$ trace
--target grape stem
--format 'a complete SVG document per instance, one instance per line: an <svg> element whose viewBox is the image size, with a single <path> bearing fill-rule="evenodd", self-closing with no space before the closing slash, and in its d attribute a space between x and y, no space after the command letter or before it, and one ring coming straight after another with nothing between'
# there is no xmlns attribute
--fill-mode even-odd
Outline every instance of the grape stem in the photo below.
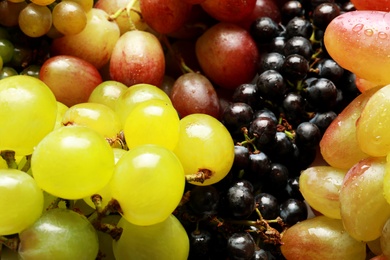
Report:
<svg viewBox="0 0 390 260"><path fill-rule="evenodd" d="M13 169L17 169L18 167L17 162L16 164L15 153L14 151L4 150L6 151L1 151L0 155L6 162L8 166L8 168Z"/></svg>
<svg viewBox="0 0 390 260"><path fill-rule="evenodd" d="M19 237L17 236L10 237L0 236L0 245L4 245L10 249L14 251L16 251L18 248L20 241ZM0 251L1 253L1 249Z"/></svg>
<svg viewBox="0 0 390 260"><path fill-rule="evenodd" d="M186 181L191 182L197 182L204 183L204 181L211 178L213 174L213 173L211 170L207 169L198 169L198 172L194 174L190 174L185 176L186 180Z"/></svg>
<svg viewBox="0 0 390 260"><path fill-rule="evenodd" d="M238 144L236 145L242 146L251 145L253 150L252 153L255 154L260 152L258 148L256 147L254 143L258 136L255 132L253 135L255 137L251 138L249 137L248 133L248 129L246 127L242 127L241 130L244 136L244 141L236 143Z"/></svg>
<svg viewBox="0 0 390 260"><path fill-rule="evenodd" d="M122 13L126 11L130 25L130 30L137 30L137 29L133 22L131 18L130 12L133 11L137 13L142 19L142 16L140 12L136 11L133 7L135 4L137 0L131 0L126 6L118 10L113 14L108 17L109 22L110 21L113 21L119 17Z"/></svg>

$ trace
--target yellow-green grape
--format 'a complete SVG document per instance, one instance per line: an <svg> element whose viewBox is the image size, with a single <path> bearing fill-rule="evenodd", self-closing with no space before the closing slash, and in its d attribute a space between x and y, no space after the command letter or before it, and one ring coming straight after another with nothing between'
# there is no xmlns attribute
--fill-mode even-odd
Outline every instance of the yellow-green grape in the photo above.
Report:
<svg viewBox="0 0 390 260"><path fill-rule="evenodd" d="M347 170L343 170L329 166L313 166L315 167L310 167L302 171L299 178L299 188L304 198L310 206L327 217L341 219L339 194L342 183Z"/></svg>
<svg viewBox="0 0 390 260"><path fill-rule="evenodd" d="M118 99L116 103L115 111L119 116L123 124L125 124L128 115L132 109L139 103L149 100L153 99L157 99L162 100L168 103L172 104L170 99L168 95L164 91L157 87L153 85L147 84L137 84L130 87L125 91L121 95Z"/></svg>
<svg viewBox="0 0 390 260"><path fill-rule="evenodd" d="M33 149L49 132L53 130L55 123L57 111L57 105L55 97L46 84L39 80L33 77L20 75L17 75L0 80L0 150L10 150L15 151L17 155L28 155L32 153Z"/></svg>
<svg viewBox="0 0 390 260"><path fill-rule="evenodd" d="M107 185L113 174L114 168L114 155L112 149L103 137L95 131L87 127L81 126L70 126L56 129L46 136L37 146L32 156L31 165L33 175L39 186L45 191L61 198L68 199L81 199L96 193Z"/></svg>
<svg viewBox="0 0 390 260"><path fill-rule="evenodd" d="M101 202L101 206L104 208L112 198L111 191L110 183L108 183L104 188L97 192L95 193L101 196L102 200ZM117 148L112 148L114 153L115 165L119 160L127 151L123 149ZM89 207L95 208L95 206L91 198L91 196L84 198L84 200Z"/></svg>
<svg viewBox="0 0 390 260"><path fill-rule="evenodd" d="M181 223L177 220L175 216L171 215L164 221L150 226L139 226L128 222L123 218L119 221L118 226L123 228L123 232L119 240L113 242L113 251L116 260L149 260L154 259L165 260L169 260L173 259L178 260L185 260L188 258L189 250L189 240L186 232Z"/></svg>
<svg viewBox="0 0 390 260"><path fill-rule="evenodd" d="M94 2L93 0L68 0L76 3L78 3L83 8L85 12L88 12L93 8Z"/></svg>
<svg viewBox="0 0 390 260"><path fill-rule="evenodd" d="M47 6L43 5L43 6L32 3L30 3L20 12L19 17L19 26L22 31L28 36L33 37L39 37L45 35L50 29L52 25L52 14L50 10Z"/></svg>
<svg viewBox="0 0 390 260"><path fill-rule="evenodd" d="M56 121L54 129L57 129L63 126L62 121L63 117L65 113L68 109L69 107L67 106L61 102L57 101L57 114Z"/></svg>
<svg viewBox="0 0 390 260"><path fill-rule="evenodd" d="M31 2L37 5L42 6L46 6L51 4L55 2L55 0L31 0Z"/></svg>
<svg viewBox="0 0 390 260"><path fill-rule="evenodd" d="M128 87L122 83L117 81L110 80L106 81L105 81L100 84L94 89L90 95L88 102L104 104L111 108L115 111L116 102L123 92L128 89Z"/></svg>
<svg viewBox="0 0 390 260"><path fill-rule="evenodd" d="M34 179L26 173L15 169L0 169L0 176L0 235L7 235L19 233L32 224L40 217L42 212L44 199L42 190L38 186Z"/></svg>
<svg viewBox="0 0 390 260"><path fill-rule="evenodd" d="M386 156L390 151L390 133L388 130L390 127L390 85L387 85L375 92L367 102L361 113L360 117L357 122L356 134L358 143L362 151L372 156Z"/></svg>
<svg viewBox="0 0 390 260"><path fill-rule="evenodd" d="M205 114L192 114L185 117L180 120L180 132L178 144L174 150L181 162L187 176L187 180L196 185L208 185L213 184L223 179L228 173L232 166L234 158L234 143L230 134L223 124L213 117Z"/></svg>
<svg viewBox="0 0 390 260"><path fill-rule="evenodd" d="M81 103L70 107L64 114L62 120L62 124L66 126L73 125L79 125L88 127L94 130L106 138L115 139L122 129L122 125L116 113L112 109L105 105L96 103Z"/></svg>
<svg viewBox="0 0 390 260"><path fill-rule="evenodd" d="M112 197L118 201L122 210L124 219L134 224L143 226L156 224L163 221L172 213L179 203L184 192L185 180L183 168L179 160L173 152L161 146L155 145L141 145L129 150L127 153L120 158L116 165L114 175L111 181L111 187Z"/></svg>
<svg viewBox="0 0 390 260"><path fill-rule="evenodd" d="M177 143L179 138L179 128L180 120L177 112L171 103L160 100L149 100L135 106L130 112L127 118L123 129L127 146L131 149L139 145L148 144L155 144L163 146L171 150L173 150Z"/></svg>
<svg viewBox="0 0 390 260"><path fill-rule="evenodd" d="M0 69L2 68L3 64L5 64L11 61L14 54L14 46L10 40L0 38Z"/></svg>
<svg viewBox="0 0 390 260"><path fill-rule="evenodd" d="M62 1L53 8L52 15L53 24L59 32L65 35L71 35L79 33L84 29L87 23L87 17L86 13L81 5L75 2L69 1Z"/></svg>

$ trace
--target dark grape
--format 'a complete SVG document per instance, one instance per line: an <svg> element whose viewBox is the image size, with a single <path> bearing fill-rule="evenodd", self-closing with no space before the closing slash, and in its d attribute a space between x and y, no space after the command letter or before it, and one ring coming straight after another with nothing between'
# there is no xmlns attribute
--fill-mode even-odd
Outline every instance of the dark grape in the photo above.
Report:
<svg viewBox="0 0 390 260"><path fill-rule="evenodd" d="M227 197L227 202L230 215L236 218L243 218L248 217L252 213L255 208L255 201L253 193L253 189L249 189L245 186L238 184L234 184L228 189L226 199Z"/></svg>
<svg viewBox="0 0 390 260"><path fill-rule="evenodd" d="M278 71L274 70L269 70L262 72L258 77L256 83L260 94L264 99L273 100L280 100L286 92L288 88L285 81L284 82L284 78ZM282 67L282 69L285 63L284 61Z"/></svg>
<svg viewBox="0 0 390 260"><path fill-rule="evenodd" d="M231 260L248 260L252 259L253 256L255 251L255 243L252 236L246 232L236 232L238 233L233 233L228 239L227 248L228 254Z"/></svg>
<svg viewBox="0 0 390 260"><path fill-rule="evenodd" d="M308 213L307 207L305 203L303 201L291 198L285 201L281 204L280 205L280 216L284 222L285 223L290 226L295 224L300 221L307 219Z"/></svg>
<svg viewBox="0 0 390 260"><path fill-rule="evenodd" d="M313 26L310 21L306 19L303 17L294 17L287 23L285 28L286 30L286 34L287 38L290 38L294 36L301 36L309 39L311 37L313 30Z"/></svg>
<svg viewBox="0 0 390 260"><path fill-rule="evenodd" d="M255 136L256 138L255 143L260 146L263 146L273 141L275 137L276 131L276 125L274 121L268 117L257 117L251 122L248 130L250 136Z"/></svg>
<svg viewBox="0 0 390 260"><path fill-rule="evenodd" d="M280 53L276 52L272 52L262 55L262 56L259 62L258 71L259 75L260 74L265 71L270 70L274 70L279 71L283 65L285 56Z"/></svg>
<svg viewBox="0 0 390 260"><path fill-rule="evenodd" d="M255 41L259 43L269 43L274 37L278 35L279 31L279 27L277 23L272 19L269 17L259 17L251 24L250 29L250 33Z"/></svg>
<svg viewBox="0 0 390 260"><path fill-rule="evenodd" d="M311 60L310 59L313 53L312 45L309 39L306 38L301 36L294 36L289 39L286 42L284 46L284 56L288 56L292 54L298 54L302 56L307 60Z"/></svg>
<svg viewBox="0 0 390 260"><path fill-rule="evenodd" d="M310 82L309 86L306 90L306 97L308 101L312 106L317 108L320 111L325 111L330 110L336 105L338 96L338 92L336 87L334 83L328 79L324 78L320 78Z"/></svg>
<svg viewBox="0 0 390 260"><path fill-rule="evenodd" d="M302 56L298 54L292 54L286 57L281 71L284 76L287 80L294 81L296 81L304 79L308 73L309 69L309 62Z"/></svg>
<svg viewBox="0 0 390 260"><path fill-rule="evenodd" d="M300 146L308 148L315 148L319 143L322 137L320 129L318 128L316 124L308 122L302 122L302 123L298 125L295 131L295 140L297 145Z"/></svg>
<svg viewBox="0 0 390 260"><path fill-rule="evenodd" d="M227 129L233 133L241 133L241 128L246 127L248 127L253 117L253 110L251 106L245 103L234 102L227 105L224 110L222 114L221 119L222 123L227 127Z"/></svg>
<svg viewBox="0 0 390 260"><path fill-rule="evenodd" d="M218 191L214 186L210 185L206 186L196 186L191 190L190 194L189 205L194 212L199 215L203 217L206 216L210 216L216 214L219 200L219 195Z"/></svg>
<svg viewBox="0 0 390 260"><path fill-rule="evenodd" d="M269 220L276 219L279 215L279 205L278 201L276 197L269 193L260 193L255 196L255 200L257 204L257 208L258 208L261 214L264 219Z"/></svg>
<svg viewBox="0 0 390 260"><path fill-rule="evenodd" d="M322 3L315 8L312 15L313 19L313 25L319 28L324 30L331 21L341 13L340 8L337 4L333 3Z"/></svg>
<svg viewBox="0 0 390 260"><path fill-rule="evenodd" d="M285 2L281 8L281 12L282 22L285 24L287 24L292 18L297 17L303 17L305 12L305 11L300 1L290 0L292 1L289 1Z"/></svg>
<svg viewBox="0 0 390 260"><path fill-rule="evenodd" d="M188 260L195 260L205 258L206 260L209 256L212 245L211 234L206 230L199 230L199 229L190 233L189 236L190 248Z"/></svg>

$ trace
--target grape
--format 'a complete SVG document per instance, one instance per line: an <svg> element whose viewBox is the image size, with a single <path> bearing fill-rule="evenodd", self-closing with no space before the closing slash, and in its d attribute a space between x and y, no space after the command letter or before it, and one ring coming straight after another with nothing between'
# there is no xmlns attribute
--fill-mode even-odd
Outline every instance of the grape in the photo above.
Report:
<svg viewBox="0 0 390 260"><path fill-rule="evenodd" d="M45 191L61 198L70 199L80 199L94 194L107 185L113 174L114 170L114 157L112 149L103 137L95 131L89 128L82 126L69 126L59 128L47 135L37 146L32 157L31 164L33 175L39 186Z"/></svg>
<svg viewBox="0 0 390 260"><path fill-rule="evenodd" d="M115 259L120 260L124 259L127 260L143 260L156 259L167 260L171 259L180 260L186 260L189 253L189 240L185 230L181 224L174 215L169 215L164 221L153 225L143 226L134 225L123 218L119 221L118 226L123 228L123 232L120 239L118 241L114 241L113 248Z"/></svg>
<svg viewBox="0 0 390 260"><path fill-rule="evenodd" d="M297 223L301 221L304 221L308 216L308 212L306 204L302 201L297 199L291 198L290 198L280 204L280 216L286 225L292 226Z"/></svg>
<svg viewBox="0 0 390 260"><path fill-rule="evenodd" d="M342 169L348 169L362 159L368 157L368 155L360 149L356 136L356 123L364 107L371 96L375 93L377 89L373 89L362 94L356 98L334 119L325 132L320 142L320 146L321 154L326 162L331 166Z"/></svg>
<svg viewBox="0 0 390 260"><path fill-rule="evenodd" d="M56 0L32 0L31 2L37 5L42 6L46 6L51 4Z"/></svg>
<svg viewBox="0 0 390 260"><path fill-rule="evenodd" d="M41 140L48 133L54 128L57 111L57 106L55 97L45 83L33 77L19 75L0 80L0 121L2 126L0 130L0 150L10 150L14 151L19 155L26 155L31 154L34 148Z"/></svg>
<svg viewBox="0 0 390 260"><path fill-rule="evenodd" d="M41 215L43 207L43 193L33 178L26 173L15 169L0 169L0 210L2 213L0 217L0 235L8 235L18 233L22 231L35 222Z"/></svg>
<svg viewBox="0 0 390 260"><path fill-rule="evenodd" d="M79 103L87 102L90 95L96 86L102 83L102 78L99 72L92 64L87 61L77 57L66 55L57 55L46 60L42 65L40 72L40 79L48 85L55 95L57 100L63 103L69 107Z"/></svg>
<svg viewBox="0 0 390 260"><path fill-rule="evenodd" d="M143 18L148 25L154 30L159 33L163 34L167 34L176 31L182 27L190 14L192 5L184 1L178 0L139 0L140 5L140 9Z"/></svg>
<svg viewBox="0 0 390 260"><path fill-rule="evenodd" d="M219 200L219 192L214 186L210 185L208 186L196 186L192 189L191 189L189 202L188 202L192 210L197 214L203 217L207 217L216 214Z"/></svg>
<svg viewBox="0 0 390 260"><path fill-rule="evenodd" d="M230 257L229 259L236 260L249 260L253 257L255 249L255 243L253 238L249 233L245 232L239 232L232 234L228 239L227 250Z"/></svg>
<svg viewBox="0 0 390 260"><path fill-rule="evenodd" d="M351 236L358 240L364 241L368 241L376 239L381 236L381 231L385 223L390 216L390 205L386 200L382 191L386 192L386 182L384 178L387 166L385 158L374 158L370 157L360 161L348 171L344 178L339 194L340 202L340 210L343 224L346 230Z"/></svg>
<svg viewBox="0 0 390 260"><path fill-rule="evenodd" d="M232 0L207 0L201 3L202 8L211 16L219 21L226 22L237 22L244 19L252 13L254 9L256 4L256 0L238 0L240 1Z"/></svg>
<svg viewBox="0 0 390 260"><path fill-rule="evenodd" d="M385 11L389 11L390 7L388 1L384 0L351 0L351 1L356 8L356 9L361 10L372 10Z"/></svg>
<svg viewBox="0 0 390 260"><path fill-rule="evenodd" d="M155 99L161 100L167 103L171 104L171 101L168 95L163 91L157 87L153 85L149 84L144 84L140 83L142 84L137 84L130 87L125 90L118 98L115 107L116 112L119 116L123 124L125 124L127 118L132 109L137 105L142 102L150 100Z"/></svg>
<svg viewBox="0 0 390 260"><path fill-rule="evenodd" d="M71 210L58 208L49 210L42 215L34 224L20 233L20 244L18 250L19 255L21 259L70 259L95 259L97 256L99 243L96 231L86 217Z"/></svg>
<svg viewBox="0 0 390 260"><path fill-rule="evenodd" d="M120 158L116 165L114 175L111 181L111 187L112 197L119 202L124 218L133 224L142 226L151 225L164 221L173 211L179 203L183 194L185 182L183 168L179 160L172 151L157 145L148 144L136 146Z"/></svg>
<svg viewBox="0 0 390 260"><path fill-rule="evenodd" d="M220 110L220 106L218 96L211 82L204 76L198 73L186 73L176 79L171 91L170 97L173 105L182 118L186 116L193 113L201 113L208 114L216 118L219 118Z"/></svg>
<svg viewBox="0 0 390 260"><path fill-rule="evenodd" d="M77 104L68 108L64 114L62 119L62 123L64 126L75 125L85 126L90 128L94 130L100 134L104 137L110 139L115 139L119 134L122 129L122 125L118 116L113 110L105 105L96 103L83 103Z"/></svg>
<svg viewBox="0 0 390 260"><path fill-rule="evenodd" d="M107 13L101 9L93 8L87 12L87 23L84 29L79 34L67 35L54 39L50 47L52 56L59 55L68 55L80 58L94 65L98 70L109 62L114 47L120 36L120 31L118 25L114 22L109 21Z"/></svg>
<svg viewBox="0 0 390 260"><path fill-rule="evenodd" d="M388 13L379 11L374 12L360 10L362 11L348 12L340 15L336 18L332 20L326 29L324 37L324 43L329 54L340 66L356 74L357 77L380 84L385 84L390 83L390 79L389 74L386 69L390 61L389 50L390 38L387 32L390 23Z"/></svg>
<svg viewBox="0 0 390 260"><path fill-rule="evenodd" d="M228 173L232 166L234 159L234 143L227 129L215 118L205 114L192 114L185 117L180 120L180 130L178 143L174 150L181 162L184 168L185 174L192 176L195 174L200 175L201 182L194 181L190 183L197 185L208 185L213 184L223 179Z"/></svg>
<svg viewBox="0 0 390 260"><path fill-rule="evenodd" d="M96 86L92 92L89 97L88 102L97 103L99 103L105 105L109 107L115 111L116 104L118 99L125 90L127 90L127 86L119 82L110 80L107 80Z"/></svg>
<svg viewBox="0 0 390 260"><path fill-rule="evenodd" d="M25 1L17 3L13 3L10 1L4 1L0 2L0 24L7 27L18 26L18 20L20 12L28 5Z"/></svg>
<svg viewBox="0 0 390 260"><path fill-rule="evenodd" d="M77 3L83 8L85 12L89 12L94 6L94 1L92 0L68 0L76 3Z"/></svg>
<svg viewBox="0 0 390 260"><path fill-rule="evenodd" d="M196 40L196 55L200 65L205 75L217 86L229 89L235 89L240 85L251 81L256 74L257 62L259 58L259 53L256 44L248 32L244 29L236 25L229 23L218 23L211 27L201 36Z"/></svg>
<svg viewBox="0 0 390 260"><path fill-rule="evenodd" d="M189 258L187 259L192 260L201 259L205 257L207 258L209 255L211 250L212 244L212 238L210 233L206 230L201 230L197 229L189 234L190 249L189 254Z"/></svg>
<svg viewBox="0 0 390 260"><path fill-rule="evenodd" d="M254 8L250 15L236 23L245 29L249 30L251 25L258 17L262 17L266 16L271 18L272 19L277 22L281 22L281 17L280 10L274 0L257 0Z"/></svg>
<svg viewBox="0 0 390 260"><path fill-rule="evenodd" d="M332 218L341 219L339 194L343 180L347 170L343 170L329 166L313 166L315 167L310 167L302 171L299 180L299 187L302 194L308 204L317 211L328 217Z"/></svg>
<svg viewBox="0 0 390 260"><path fill-rule="evenodd" d="M234 183L228 190L226 196L227 205L228 209L230 215L236 218L244 218L249 216L254 210L256 206L255 202L255 198L253 192L253 187L250 182L246 182L248 186L240 185L243 182ZM249 184L249 189L248 187Z"/></svg>
<svg viewBox="0 0 390 260"><path fill-rule="evenodd" d="M150 33L145 31L132 30L123 34L115 44L111 54L109 74L112 80L118 81L128 86L143 83L159 86L162 82L164 77L165 65L164 53L161 45L157 37ZM133 48L132 46L138 46L137 48Z"/></svg>
<svg viewBox="0 0 390 260"><path fill-rule="evenodd" d="M280 29L278 25L274 20L267 16L263 16L265 17L259 17L252 23L250 27L250 31L251 35L256 42L261 43L268 43L275 37L279 34Z"/></svg>
<svg viewBox="0 0 390 260"><path fill-rule="evenodd" d="M347 259L362 260L366 259L366 243L353 239L344 229L341 220L337 219L332 219L325 216L318 216L313 218L303 221L287 229L282 238L282 243L281 250L285 259L310 259L314 260Z"/></svg>
<svg viewBox="0 0 390 260"><path fill-rule="evenodd" d="M315 8L313 12L313 25L320 29L325 30L328 24L335 18L340 15L340 8L337 4L333 3L322 3Z"/></svg>
<svg viewBox="0 0 390 260"><path fill-rule="evenodd" d="M0 38L0 57L2 60L2 64L4 64L10 62L14 53L14 48L13 44L9 40ZM0 66L0 70L2 67L3 66Z"/></svg>
<svg viewBox="0 0 390 260"><path fill-rule="evenodd" d="M65 35L70 35L80 33L85 27L87 23L87 16L82 6L75 2L69 1L62 1L56 5L53 9L52 14L53 24L59 32Z"/></svg>
<svg viewBox="0 0 390 260"><path fill-rule="evenodd" d="M41 6L33 3L30 3L20 12L19 17L19 26L22 31L27 35L31 37L39 37L44 35L50 30L52 23L52 14L49 8L45 5Z"/></svg>
<svg viewBox="0 0 390 260"><path fill-rule="evenodd" d="M131 149L139 145L148 144L155 144L163 146L171 150L174 149L179 139L179 128L180 120L176 110L171 104L161 100L149 100L135 106L130 112L126 119L123 129L127 146Z"/></svg>

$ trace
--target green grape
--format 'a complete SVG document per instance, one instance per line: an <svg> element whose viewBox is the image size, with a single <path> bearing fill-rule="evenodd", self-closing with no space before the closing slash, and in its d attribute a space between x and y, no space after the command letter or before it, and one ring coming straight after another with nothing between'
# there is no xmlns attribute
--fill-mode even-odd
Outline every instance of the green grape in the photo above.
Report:
<svg viewBox="0 0 390 260"><path fill-rule="evenodd" d="M139 103L149 100L153 99L157 99L162 100L168 103L172 104L170 99L168 95L164 91L157 87L153 85L147 84L137 84L133 85L126 90L121 95L117 100L115 110L119 116L124 125L127 117L132 109Z"/></svg>
<svg viewBox="0 0 390 260"><path fill-rule="evenodd" d="M33 37L39 37L45 35L50 29L52 25L52 14L50 10L47 6L42 6L32 3L30 3L20 12L19 17L19 26L22 31L28 36Z"/></svg>
<svg viewBox="0 0 390 260"><path fill-rule="evenodd" d="M6 66L3 66L3 67L0 72L0 79L8 78L9 77L18 75L18 73L14 68Z"/></svg>
<svg viewBox="0 0 390 260"><path fill-rule="evenodd" d="M174 260L185 260L188 258L189 250L189 240L186 232L181 223L176 218L174 215L170 215L167 219L162 222L148 226L140 226L129 223L123 217L117 225L123 228L123 232L119 240L113 242L113 247L114 255L116 260L149 260L153 259L166 260L176 259Z"/></svg>
<svg viewBox="0 0 390 260"><path fill-rule="evenodd" d="M56 121L54 129L57 129L63 126L62 121L63 118L65 113L68 109L68 108L70 108L61 102L57 101L57 114Z"/></svg>
<svg viewBox="0 0 390 260"><path fill-rule="evenodd" d="M37 145L32 156L31 165L33 175L39 186L45 191L61 198L68 199L80 199L94 194L108 184L113 174L114 168L114 155L112 149L103 137L95 131L87 127L81 126L69 126L58 128L50 133Z"/></svg>
<svg viewBox="0 0 390 260"><path fill-rule="evenodd" d="M87 17L86 13L81 5L75 2L69 1L62 1L53 8L52 15L53 24L59 32L65 35L71 35L79 33L84 29L87 23Z"/></svg>
<svg viewBox="0 0 390 260"><path fill-rule="evenodd" d="M115 139L122 129L122 125L116 113L112 109L105 105L97 103L80 103L70 107L64 114L62 120L62 124L66 126L69 125L77 125L86 126L94 130L106 138Z"/></svg>
<svg viewBox="0 0 390 260"><path fill-rule="evenodd" d="M90 95L88 102L104 104L111 108L115 111L116 102L117 100L124 91L128 89L128 87L122 83L117 81L109 80L105 81L100 84L94 89Z"/></svg>
<svg viewBox="0 0 390 260"><path fill-rule="evenodd" d="M1 57L4 64L10 62L12 58L14 51L14 47L12 43L9 40L5 39L1 39L0 37L0 57ZM1 65L0 67L1 69Z"/></svg>
<svg viewBox="0 0 390 260"><path fill-rule="evenodd" d="M0 80L0 150L13 150L19 155L27 155L32 153L33 149L41 140L45 136L54 128L57 111L57 105L55 97L45 83L33 77L21 75L18 75Z"/></svg>
<svg viewBox="0 0 390 260"><path fill-rule="evenodd" d="M20 233L20 244L18 250L19 255L21 259L30 260L53 260L51 259L62 260L76 259L95 260L98 254L99 244L96 231L86 217L74 211L68 209L56 208L47 211L31 226Z"/></svg>
<svg viewBox="0 0 390 260"><path fill-rule="evenodd" d="M41 216L44 200L42 191L32 177L26 173L16 169L0 169L0 176L0 235L8 235L18 233L25 229L36 221Z"/></svg>
<svg viewBox="0 0 390 260"><path fill-rule="evenodd" d="M98 194L102 197L102 201L101 206L104 208L112 198L110 183L108 183L104 188L97 192L95 193ZM117 148L112 148L114 153L115 165L123 155L126 154L127 151L123 149ZM85 203L92 208L95 208L95 206L90 196L84 198Z"/></svg>
<svg viewBox="0 0 390 260"><path fill-rule="evenodd" d="M24 70L20 72L20 75L26 75L35 77L39 79L39 74L41 66L33 64L33 65L28 66L27 68L23 69Z"/></svg>
<svg viewBox="0 0 390 260"><path fill-rule="evenodd" d="M148 144L155 144L163 146L171 150L173 150L178 141L179 135L179 128L180 120L178 114L173 105L161 100L149 100L135 106L130 112L127 118L123 129L127 146L131 149L139 145Z"/></svg>
<svg viewBox="0 0 390 260"><path fill-rule="evenodd" d="M114 175L111 181L111 187L112 197L118 201L122 210L124 218L131 223L142 226L155 224L163 221L170 215L180 202L184 191L185 181L183 168L180 162L173 152L161 146L155 145L141 145L129 150L126 154L122 156L116 165Z"/></svg>
<svg viewBox="0 0 390 260"><path fill-rule="evenodd" d="M192 114L185 117L180 120L180 132L178 144L174 151L180 160L184 168L186 175L192 179L191 183L197 185L208 185L213 184L223 179L228 173L232 166L234 158L234 143L230 134L223 124L213 117L206 114Z"/></svg>

